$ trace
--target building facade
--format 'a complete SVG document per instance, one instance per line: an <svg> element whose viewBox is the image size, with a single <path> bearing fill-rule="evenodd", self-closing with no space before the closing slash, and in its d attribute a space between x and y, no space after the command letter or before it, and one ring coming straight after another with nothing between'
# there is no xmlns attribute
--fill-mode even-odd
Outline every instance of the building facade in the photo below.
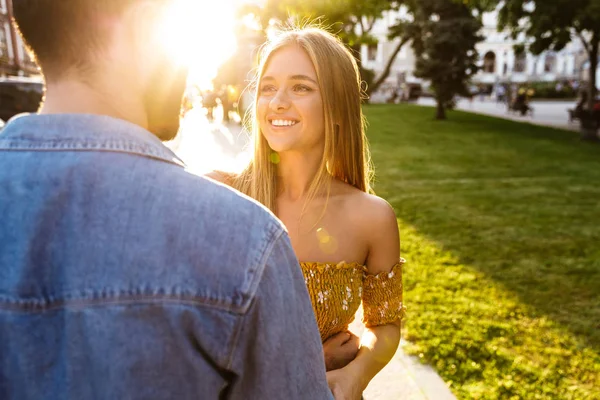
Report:
<svg viewBox="0 0 600 400"><path fill-rule="evenodd" d="M528 52L516 54L514 48L515 44L526 44L525 36L513 40L507 32L497 32L497 12L483 14L483 24L482 33L485 39L476 46L480 59L479 64L481 69L473 78L473 82L479 84L492 85L499 82L512 82L516 83L538 81L544 81L548 82L574 80L587 80L587 55L581 43L576 39L559 52L545 52L540 55L534 55ZM364 45L362 49L362 62L364 67L373 70L379 75L383 70L399 40L395 38L392 42L387 38L389 27L395 23L397 19L406 16L406 10L388 12L374 24L372 35L378 39L378 44L371 46ZM382 88L397 86L401 82L419 81L414 75L416 57L410 44L405 44L392 65L391 72ZM600 79L600 68L597 75Z"/></svg>
<svg viewBox="0 0 600 400"><path fill-rule="evenodd" d="M398 18L406 17L406 10L402 9L398 11L392 11L384 13L383 17L374 23L371 33L377 40L377 44L369 46L363 45L361 51L361 58L363 67L375 71L377 76L384 70L388 60L401 40L397 38L391 41L388 38L389 27L395 24ZM416 57L409 43L404 45L396 57L391 67L390 73L380 88L385 91L387 88L396 87L399 83L420 81L414 75Z"/></svg>
<svg viewBox="0 0 600 400"><path fill-rule="evenodd" d="M480 59L480 70L473 80L477 83L492 84L499 82L513 82L518 83L536 81L551 82L565 80L578 80L582 78L581 70L585 55L583 47L579 41L574 41L570 43L562 50L558 52L547 51L539 55L534 55L528 52L517 54L514 49L515 45L526 44L526 39L523 35L515 40L510 38L509 33L497 31L497 13L484 13L482 33L485 39L476 46Z"/></svg>
<svg viewBox="0 0 600 400"><path fill-rule="evenodd" d="M12 18L12 0L0 0L0 76L16 75L25 76L40 74L37 66L32 60L26 50L22 40L11 22Z"/></svg>

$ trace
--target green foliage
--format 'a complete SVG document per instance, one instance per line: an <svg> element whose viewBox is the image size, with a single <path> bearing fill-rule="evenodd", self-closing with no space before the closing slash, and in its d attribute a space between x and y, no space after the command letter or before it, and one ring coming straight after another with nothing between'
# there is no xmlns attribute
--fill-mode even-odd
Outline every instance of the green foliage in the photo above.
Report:
<svg viewBox="0 0 600 400"><path fill-rule="evenodd" d="M267 0L262 8L258 12L261 25L266 29L271 22L286 24L317 20L322 22L325 26L331 26L332 30L338 34L345 43L354 48L363 44L371 44L375 40L370 34L374 23L386 11L399 8L400 1L386 0L277 0ZM256 7L253 12L257 13Z"/></svg>
<svg viewBox="0 0 600 400"><path fill-rule="evenodd" d="M401 230L402 254L408 261L404 269L405 300L409 313L402 333L411 344L408 350L436 369L460 399L600 399L600 253L597 244L600 239L600 187L600 149L594 145L581 142L570 132L454 111L451 120L443 123L430 119L431 108L406 105L366 106L369 129L368 133L377 174L376 192L390 202L397 212Z"/></svg>
<svg viewBox="0 0 600 400"><path fill-rule="evenodd" d="M550 99L573 99L577 97L578 93L572 88L568 84L563 84L561 89L559 90L556 89L556 82L532 82L527 85L528 88L533 88L535 91L535 98Z"/></svg>
<svg viewBox="0 0 600 400"><path fill-rule="evenodd" d="M572 34L590 33L591 34L600 32L600 3L595 0L509 0L502 1L499 16L499 28L507 28L511 30L515 39L521 31L534 40L530 45L530 49L535 55L549 49L557 51L563 49L573 38ZM528 22L525 24L521 23L524 18Z"/></svg>
<svg viewBox="0 0 600 400"><path fill-rule="evenodd" d="M596 91L596 71L600 40L600 0L504 0L499 2L500 8L498 25L499 29L509 29L515 38L522 33L533 40L528 49L535 54L548 50L558 51L564 48L572 39L578 39L582 41L590 59L591 66L589 74L590 90L589 102L591 107Z"/></svg>
<svg viewBox="0 0 600 400"><path fill-rule="evenodd" d="M434 92L438 106L438 119L445 119L445 109L455 96L467 94L467 85L470 79L478 70L478 54L474 46L484 38L479 34L481 23L473 14L473 10L463 3L452 0L414 0L406 3L413 18L399 21L391 28L390 37L403 37L411 41L417 58L415 75L431 81L431 86Z"/></svg>
<svg viewBox="0 0 600 400"><path fill-rule="evenodd" d="M217 73L212 82L215 88L219 88L223 85L230 85L235 87L241 91L248 85L248 76L252 67L253 61L249 48L258 47L263 41L262 35L241 23L238 23L235 30L238 45L236 51L225 61L218 68ZM251 8L247 8L246 11L250 12Z"/></svg>
<svg viewBox="0 0 600 400"><path fill-rule="evenodd" d="M219 68L216 75L212 81L215 88L219 88L223 85L231 85L239 88L244 87L247 73L247 62L243 59L244 55L239 52L237 52L223 63Z"/></svg>

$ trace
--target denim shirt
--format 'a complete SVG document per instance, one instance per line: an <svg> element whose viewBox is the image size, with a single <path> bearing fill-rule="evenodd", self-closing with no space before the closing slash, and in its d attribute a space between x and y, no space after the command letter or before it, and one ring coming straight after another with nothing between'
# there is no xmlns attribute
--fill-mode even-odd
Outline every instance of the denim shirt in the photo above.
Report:
<svg viewBox="0 0 600 400"><path fill-rule="evenodd" d="M319 333L303 277L284 228L267 209L222 185L186 172L179 159L149 132L131 123L103 116L83 115L29 115L10 121L0 135L0 399L330 399Z"/></svg>

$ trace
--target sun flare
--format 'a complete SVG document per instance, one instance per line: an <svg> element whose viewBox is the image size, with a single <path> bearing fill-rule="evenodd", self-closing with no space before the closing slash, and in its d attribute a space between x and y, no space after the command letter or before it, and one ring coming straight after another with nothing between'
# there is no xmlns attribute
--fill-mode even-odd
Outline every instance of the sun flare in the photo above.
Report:
<svg viewBox="0 0 600 400"><path fill-rule="evenodd" d="M202 88L207 88L216 74L218 67L236 50L235 25L235 7L232 0L205 1L199 0L176 0L165 15L163 25L159 32L162 43L175 59L189 67L189 82L198 85Z"/></svg>

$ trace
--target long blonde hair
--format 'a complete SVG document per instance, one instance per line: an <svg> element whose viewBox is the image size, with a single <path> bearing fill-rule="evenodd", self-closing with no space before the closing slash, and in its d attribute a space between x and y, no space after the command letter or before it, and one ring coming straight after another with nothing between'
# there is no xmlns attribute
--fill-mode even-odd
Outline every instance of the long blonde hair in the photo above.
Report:
<svg viewBox="0 0 600 400"><path fill-rule="evenodd" d="M365 192L370 192L371 166L370 157L365 132L365 121L361 106L362 92L359 70L355 59L350 52L337 37L320 28L314 27L281 30L264 44L260 52L258 69L254 81L254 88L258 90L263 74L272 55L280 49L290 45L297 45L306 52L315 68L323 104L325 132L324 156L318 171L309 187L305 207L325 187L329 193L331 178L338 179ZM276 201L279 190L277 182L277 156L269 146L267 141L260 130L257 116L258 93L255 92L254 104L250 115L254 149L253 156L248 166L239 174L232 177L231 186L260 202L276 213Z"/></svg>

